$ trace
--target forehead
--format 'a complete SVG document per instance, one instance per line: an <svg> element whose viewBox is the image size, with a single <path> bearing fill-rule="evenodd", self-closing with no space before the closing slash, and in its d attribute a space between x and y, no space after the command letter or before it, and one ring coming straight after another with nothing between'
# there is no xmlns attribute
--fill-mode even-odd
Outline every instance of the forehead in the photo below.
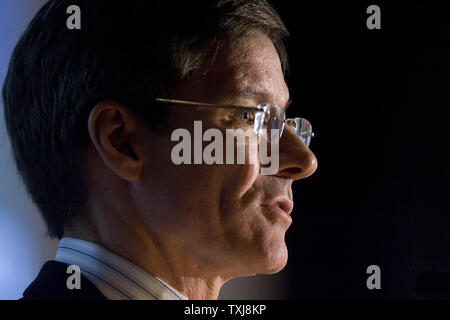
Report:
<svg viewBox="0 0 450 320"><path fill-rule="evenodd" d="M281 64L278 54L271 40L263 35L250 35L237 42L226 41L218 50L212 49L211 57L205 59L204 65L192 74L188 81L183 84L183 98L196 99L196 101L237 103L275 103L281 106L285 105L289 99L289 91L285 82Z"/></svg>

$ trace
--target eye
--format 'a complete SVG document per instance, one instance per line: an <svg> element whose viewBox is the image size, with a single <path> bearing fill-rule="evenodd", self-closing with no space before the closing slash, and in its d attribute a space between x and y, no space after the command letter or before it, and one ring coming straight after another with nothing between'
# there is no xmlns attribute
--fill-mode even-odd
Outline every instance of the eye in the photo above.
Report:
<svg viewBox="0 0 450 320"><path fill-rule="evenodd" d="M245 124L252 124L254 123L254 119L255 113L251 111L250 112L246 111L240 111L242 122Z"/></svg>
<svg viewBox="0 0 450 320"><path fill-rule="evenodd" d="M247 124L252 124L254 120L254 116L253 112L242 111L240 110L234 112L230 115L230 119L238 125Z"/></svg>
<svg viewBox="0 0 450 320"><path fill-rule="evenodd" d="M244 112L246 111L240 113L242 113L243 120L246 125L250 120L250 116L249 112Z"/></svg>

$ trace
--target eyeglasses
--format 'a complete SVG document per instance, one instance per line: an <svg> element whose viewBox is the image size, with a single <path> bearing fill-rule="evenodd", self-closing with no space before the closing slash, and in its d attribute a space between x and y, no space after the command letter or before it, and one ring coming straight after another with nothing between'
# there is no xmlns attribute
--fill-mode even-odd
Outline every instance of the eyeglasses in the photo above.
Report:
<svg viewBox="0 0 450 320"><path fill-rule="evenodd" d="M253 128L256 134L262 134L264 129L268 131L274 129L279 131L279 135L281 139L283 133L285 124L287 124L296 135L309 147L311 139L314 135L311 124L308 120L299 117L286 119L285 110L274 104L260 104L255 107L228 105L222 105L206 103L181 100L157 98L156 101L166 103L182 105L188 106L186 105L205 107L231 109L242 111L242 121L246 124L251 124L253 121ZM268 134L268 138L270 139L270 134Z"/></svg>

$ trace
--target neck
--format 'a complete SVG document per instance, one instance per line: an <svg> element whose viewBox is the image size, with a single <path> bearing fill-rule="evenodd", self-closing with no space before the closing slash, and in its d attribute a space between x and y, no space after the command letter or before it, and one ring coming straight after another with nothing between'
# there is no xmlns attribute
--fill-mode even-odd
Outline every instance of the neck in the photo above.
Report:
<svg viewBox="0 0 450 320"><path fill-rule="evenodd" d="M77 238L95 243L127 259L150 274L163 280L190 300L217 300L222 285L231 277L225 277L214 271L219 270L206 261L192 256L192 249L177 246L181 241L171 241L167 236L159 238L147 231L143 224L128 217L126 221L118 219L109 219L107 224L103 218L97 223L95 219L85 219L65 231L65 236Z"/></svg>

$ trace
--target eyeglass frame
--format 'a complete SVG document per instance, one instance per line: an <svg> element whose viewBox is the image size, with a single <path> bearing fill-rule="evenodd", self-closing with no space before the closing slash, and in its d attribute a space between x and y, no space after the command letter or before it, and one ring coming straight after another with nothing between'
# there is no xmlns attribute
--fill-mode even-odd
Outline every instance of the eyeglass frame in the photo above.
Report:
<svg viewBox="0 0 450 320"><path fill-rule="evenodd" d="M309 148L311 138L315 136L314 132L312 132L312 125L307 119L298 117L294 118L287 118L286 120L285 110L281 108L275 104L259 104L255 107L234 105L216 104L175 99L157 98L155 100L158 102L168 103L182 105L187 105L201 107L218 108L227 109L231 109L245 111L250 111L261 112L267 115L268 113L267 105L271 105L279 109L282 116L280 132L280 139L284 131L285 123L288 123L288 125L293 131L303 142ZM306 121L306 125L309 124L311 132L300 132L301 125L299 129L291 127L289 123L295 123L297 127L297 123L301 123L302 121ZM261 133L256 130L256 126L254 126L254 130L257 134ZM264 119L263 122L264 125Z"/></svg>

